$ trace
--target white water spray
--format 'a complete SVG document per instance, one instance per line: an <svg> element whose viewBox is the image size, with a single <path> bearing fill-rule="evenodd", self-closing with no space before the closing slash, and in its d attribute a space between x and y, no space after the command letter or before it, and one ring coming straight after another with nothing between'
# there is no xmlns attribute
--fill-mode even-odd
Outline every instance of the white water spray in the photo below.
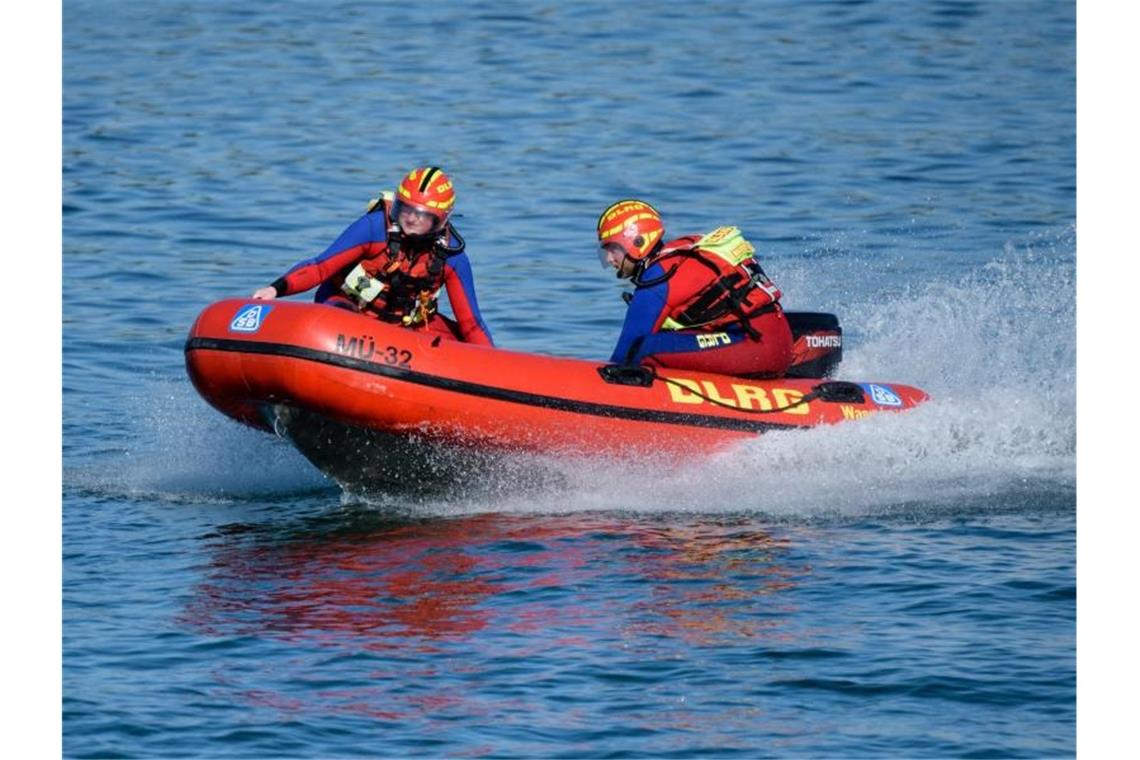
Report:
<svg viewBox="0 0 1140 760"><path fill-rule="evenodd" d="M784 515L833 514L856 515L913 503L953 505L987 503L1005 507L1021 498L1071 503L1075 480L1076 435L1074 266L1071 253L1058 253L1055 242L1043 247L1007 248L999 258L961 278L933 280L921 288L884 301L873 298L854 304L841 318L850 328L840 378L905 383L928 390L933 401L907 413L879 415L831 427L766 434L729 452L683 470L650 468L640 471L597 463L565 467L569 490L538 503L523 497L510 507L521 510L631 509L717 513L751 511Z"/></svg>
<svg viewBox="0 0 1140 760"><path fill-rule="evenodd" d="M934 397L927 405L901 414L882 414L837 426L769 434L684 469L536 458L536 464L556 471L558 486L539 489L496 488L493 496L452 497L416 506L431 515L494 511L555 513L594 510L690 511L700 513L859 514L908 503L958 503L1019 493L1056 493L1069 500L1075 483L1075 348L1074 269L1070 245L1060 254L1052 244L1044 248L1008 248L998 259L962 277L938 279L887 299L865 296L840 314L848 337L839 379L896 382L922 387ZM130 413L140 429L137 440L121 458L71 478L72 483L108 491L178 500L265 499L333 485L283 441L232 423L197 398L188 382L155 381Z"/></svg>

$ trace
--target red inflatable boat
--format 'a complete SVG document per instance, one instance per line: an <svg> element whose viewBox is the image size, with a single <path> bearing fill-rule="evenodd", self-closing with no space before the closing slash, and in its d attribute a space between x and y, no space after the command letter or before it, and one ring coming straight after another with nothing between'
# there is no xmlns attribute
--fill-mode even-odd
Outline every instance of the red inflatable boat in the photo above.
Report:
<svg viewBox="0 0 1140 760"><path fill-rule="evenodd" d="M500 453L692 455L693 451L712 451L764 432L838 423L879 412L909 409L928 398L920 389L893 383L849 383L808 377L756 380L677 370L628 367L472 345L384 323L350 311L317 304L286 301L224 300L206 307L193 326L185 347L187 370L199 394L223 413L248 425L284 435L321 469L343 480L345 462L357 462L356 469L370 469L380 480L397 481L408 466L419 475L455 466L455 451L478 457ZM793 374L821 374L838 360L842 332L832 316L790 314L799 356Z"/></svg>

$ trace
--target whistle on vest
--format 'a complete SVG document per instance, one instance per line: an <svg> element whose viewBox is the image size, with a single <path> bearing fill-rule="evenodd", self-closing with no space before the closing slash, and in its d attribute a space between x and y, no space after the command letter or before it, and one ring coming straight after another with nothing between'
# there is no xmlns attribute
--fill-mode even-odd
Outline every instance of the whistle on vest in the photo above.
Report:
<svg viewBox="0 0 1140 760"><path fill-rule="evenodd" d="M377 298L386 287L384 282L370 275L364 268L362 263L358 263L347 275L341 287L342 291L349 295L361 306L367 305Z"/></svg>
<svg viewBox="0 0 1140 760"><path fill-rule="evenodd" d="M402 325L410 327L425 324L431 316L436 310L436 302L431 291L421 291L417 297L415 305L411 313L405 316L401 320Z"/></svg>

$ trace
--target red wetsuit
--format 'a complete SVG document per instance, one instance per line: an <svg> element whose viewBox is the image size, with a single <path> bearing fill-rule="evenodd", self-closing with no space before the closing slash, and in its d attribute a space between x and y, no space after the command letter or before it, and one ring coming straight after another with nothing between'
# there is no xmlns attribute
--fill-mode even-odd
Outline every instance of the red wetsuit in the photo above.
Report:
<svg viewBox="0 0 1140 760"><path fill-rule="evenodd" d="M411 327L427 330L475 344L493 345L491 334L481 316L476 298L470 263L459 237L449 225L441 236L427 245L413 246L407 241L392 245L398 237L391 234L387 214L378 206L375 211L358 218L319 256L299 262L273 284L278 296L294 294L320 285L314 298L317 302L349 308L359 308L354 300L340 290L347 274L358 264L363 264L367 273L387 283L382 296L362 310L385 321L398 322L412 313L422 293L430 305L429 314ZM444 286L456 320L448 319L435 311L435 295Z"/></svg>

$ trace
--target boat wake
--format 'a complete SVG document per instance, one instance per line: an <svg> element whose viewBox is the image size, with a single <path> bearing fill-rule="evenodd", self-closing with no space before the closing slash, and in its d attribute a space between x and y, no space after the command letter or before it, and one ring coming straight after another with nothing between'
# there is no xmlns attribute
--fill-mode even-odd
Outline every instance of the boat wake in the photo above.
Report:
<svg viewBox="0 0 1140 760"><path fill-rule="evenodd" d="M893 378L927 389L934 400L903 414L882 414L832 427L770 433L713 457L695 456L689 466L636 465L604 458L568 459L535 455L440 462L447 489L367 488L367 478L342 478L342 490L284 441L227 421L199 399L186 381L154 382L135 413L140 430L128 450L90 469L71 473L68 485L111 494L147 495L173 501L273 500L307 492L341 494L340 501L439 516L484 512L559 513L595 510L762 514L779 516L861 515L905 508L997 504L1070 508L1075 500L1075 355L1074 264L1071 249L1063 242L1006 250L1000 257L961 278L934 281L886 297L851 301L841 313L848 348L838 377Z"/></svg>
<svg viewBox="0 0 1140 760"><path fill-rule="evenodd" d="M948 509L1071 509L1075 503L1076 399L1075 269L1070 239L1021 248L1008 247L999 258L960 278L934 281L889 298L853 303L843 314L847 351L839 377L895 378L928 390L934 400L903 414L881 415L829 428L769 433L718 456L681 468L632 468L628 464L603 461L548 463L562 475L562 490L546 496L521 496L508 502L438 505L445 510L507 509L545 511L599 509L761 513L772 516L859 515L897 511L944 514Z"/></svg>
<svg viewBox="0 0 1140 760"><path fill-rule="evenodd" d="M224 503L291 497L306 493L335 490L335 484L316 471L289 443L244 426L220 415L197 396L186 379L144 381L131 409L122 410L132 422L133 434L123 447L88 458L90 462L65 470L64 487L106 497L142 498L175 503Z"/></svg>

